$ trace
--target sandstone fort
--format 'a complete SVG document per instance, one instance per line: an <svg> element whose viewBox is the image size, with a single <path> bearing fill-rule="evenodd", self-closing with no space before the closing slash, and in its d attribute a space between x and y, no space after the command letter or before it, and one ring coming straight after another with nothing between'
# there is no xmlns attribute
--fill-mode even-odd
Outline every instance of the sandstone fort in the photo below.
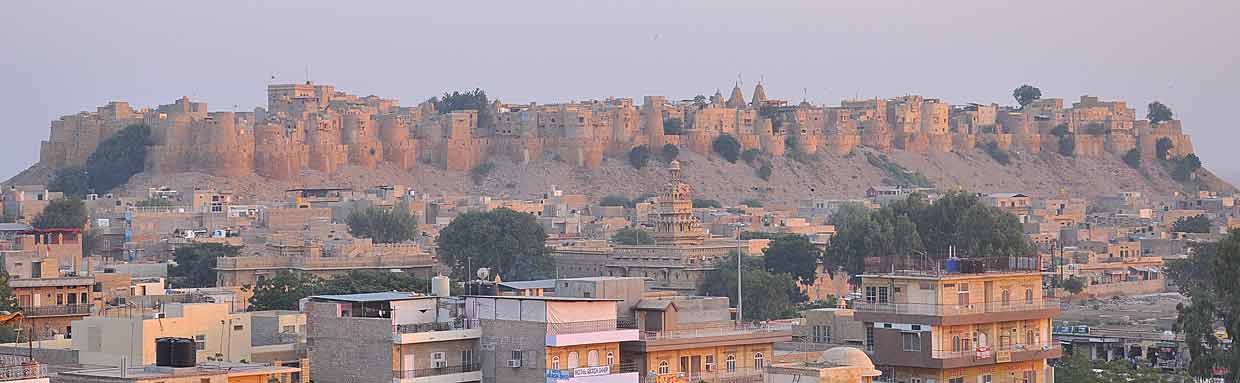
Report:
<svg viewBox="0 0 1240 383"><path fill-rule="evenodd" d="M620 157L641 144L655 149L669 143L705 156L712 156L712 142L724 134L734 137L744 150L754 149L773 156L792 151L844 155L861 146L880 151L945 152L992 144L1002 150L1030 153L1059 150L1061 139L1072 140L1071 154L1078 157L1120 156L1135 148L1146 159L1156 156L1156 142L1166 137L1172 144L1171 157L1191 153L1192 145L1177 119L1155 123L1142 119L1123 101L1105 101L1086 95L1067 106L1062 98L1041 98L1023 107L980 104L953 105L943 100L914 95L841 101L836 107L769 99L759 82L748 97L738 84L726 99L718 90L713 96L674 101L662 96L644 96L640 105L628 97L555 104L513 104L493 101L478 109L438 110L432 101L402 107L398 100L348 94L326 84L269 84L267 105L249 112L209 111L207 104L183 97L170 104L136 109L124 101L114 101L93 111L64 116L50 124L50 138L41 145L40 164L49 168L82 165L100 142L130 124L146 124L153 130L145 170L152 175L192 171L221 176L257 175L282 180L294 179L306 168L331 173L345 165L372 167L387 161L405 170L417 166L434 166L451 170L466 170L491 161L527 162L547 157L585 168L597 168L605 157Z"/></svg>

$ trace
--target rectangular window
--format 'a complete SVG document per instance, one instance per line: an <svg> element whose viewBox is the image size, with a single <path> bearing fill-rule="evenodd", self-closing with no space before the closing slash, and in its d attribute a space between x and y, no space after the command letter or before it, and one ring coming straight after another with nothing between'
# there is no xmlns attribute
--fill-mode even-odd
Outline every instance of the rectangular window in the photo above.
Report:
<svg viewBox="0 0 1240 383"><path fill-rule="evenodd" d="M966 306L970 304L969 289L969 285L966 283L960 283L958 290L958 305L962 306Z"/></svg>
<svg viewBox="0 0 1240 383"><path fill-rule="evenodd" d="M281 332L284 333L295 333L296 331L296 326L292 325L285 325L287 326L282 326L282 328Z"/></svg>
<svg viewBox="0 0 1240 383"><path fill-rule="evenodd" d="M873 303L877 302L877 288L873 286L869 286L865 288L865 300L869 303Z"/></svg>
<svg viewBox="0 0 1240 383"><path fill-rule="evenodd" d="M878 287L878 303L883 304L889 303L889 293L887 287Z"/></svg>
<svg viewBox="0 0 1240 383"><path fill-rule="evenodd" d="M954 377L956 378L951 378L949 379L949 383L964 383L964 378L962 377Z"/></svg>
<svg viewBox="0 0 1240 383"><path fill-rule="evenodd" d="M871 325L867 326L865 330L865 346L867 351L874 351L874 329Z"/></svg>
<svg viewBox="0 0 1240 383"><path fill-rule="evenodd" d="M244 326L242 325L234 325L233 327L233 331L242 331L244 330Z"/></svg>
<svg viewBox="0 0 1240 383"><path fill-rule="evenodd" d="M205 335L195 335L194 337L196 350L200 351L205 349L206 346Z"/></svg>
<svg viewBox="0 0 1240 383"><path fill-rule="evenodd" d="M687 356L681 356L679 361L680 363L680 372L686 372L690 371L690 358Z"/></svg>
<svg viewBox="0 0 1240 383"><path fill-rule="evenodd" d="M463 366L468 366L474 364L474 359L473 350L460 350L460 364Z"/></svg>
<svg viewBox="0 0 1240 383"><path fill-rule="evenodd" d="M715 359L714 355L706 355L704 359L705 361L705 371L710 372L710 371L714 371L715 365Z"/></svg>
<svg viewBox="0 0 1240 383"><path fill-rule="evenodd" d="M992 375L986 374L988 375L983 375L979 377L979 383L992 383Z"/></svg>
<svg viewBox="0 0 1240 383"><path fill-rule="evenodd" d="M903 348L904 351L912 351L917 352L921 351L920 337L920 333L912 333L907 332L903 333L902 332Z"/></svg>

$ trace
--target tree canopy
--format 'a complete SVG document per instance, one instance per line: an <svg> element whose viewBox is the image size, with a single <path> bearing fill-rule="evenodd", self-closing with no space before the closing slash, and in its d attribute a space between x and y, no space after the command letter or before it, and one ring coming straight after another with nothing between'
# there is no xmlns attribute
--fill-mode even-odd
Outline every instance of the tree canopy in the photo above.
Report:
<svg viewBox="0 0 1240 383"><path fill-rule="evenodd" d="M1039 88L1026 84L1013 90L1013 96L1022 109L1036 100L1041 98L1042 94Z"/></svg>
<svg viewBox="0 0 1240 383"><path fill-rule="evenodd" d="M1173 111L1167 106L1158 101L1153 101L1148 106L1147 119L1152 123L1156 124L1161 122L1173 120Z"/></svg>
<svg viewBox="0 0 1240 383"><path fill-rule="evenodd" d="M31 222L33 227L42 229L51 228L76 228L81 229L85 226L87 219L87 211L83 201L75 198L69 198L51 201Z"/></svg>
<svg viewBox="0 0 1240 383"><path fill-rule="evenodd" d="M788 274L804 285L814 285L818 261L822 258L822 252L803 234L779 236L772 240L765 250L763 259L765 268L769 272L777 274Z"/></svg>
<svg viewBox="0 0 1240 383"><path fill-rule="evenodd" d="M640 169L644 167L648 164L651 155L649 146L645 145L640 145L631 149L628 156L630 164L636 169Z"/></svg>
<svg viewBox="0 0 1240 383"><path fill-rule="evenodd" d="M384 209L375 207L370 207L363 210L353 210L346 219L350 234L360 238L369 238L376 243L396 243L408 241L414 238L417 232L417 219L403 208Z"/></svg>
<svg viewBox="0 0 1240 383"><path fill-rule="evenodd" d="M487 212L472 212L459 215L441 232L437 240L439 260L452 268L454 278L462 278L472 275L473 269L485 267L489 268L497 275L509 280L524 280L548 277L554 269L544 243L547 237L542 227L532 215L518 212L504 207Z"/></svg>
<svg viewBox="0 0 1240 383"><path fill-rule="evenodd" d="M611 238L612 242L622 245L653 245L655 242L649 231L638 228L626 227L618 230Z"/></svg>
<svg viewBox="0 0 1240 383"><path fill-rule="evenodd" d="M680 152L678 147L676 145L668 143L663 146L661 150L660 157L663 162L669 163L677 158Z"/></svg>
<svg viewBox="0 0 1240 383"><path fill-rule="evenodd" d="M175 249L173 254L176 265L169 269L169 278L172 285L178 288L198 288L215 286L217 278L215 269L217 258L222 257L233 257L238 255L240 247L214 243L202 243L182 246Z"/></svg>
<svg viewBox="0 0 1240 383"><path fill-rule="evenodd" d="M712 149L718 154L730 163L734 163L738 160L741 153L741 146L738 140L729 134L725 133L717 137L712 143Z"/></svg>
<svg viewBox="0 0 1240 383"><path fill-rule="evenodd" d="M1179 292L1189 299L1177 306L1178 315L1175 329L1182 332L1192 358L1188 370L1194 377L1211 377L1211 368L1222 367L1229 369L1226 381L1235 381L1240 378L1240 347L1224 348L1217 325L1221 325L1222 336L1232 340L1240 335L1240 285L1235 282L1240 279L1240 230L1232 230L1227 237L1217 242L1193 245L1193 256L1186 259L1168 262L1167 273L1179 288Z"/></svg>
<svg viewBox="0 0 1240 383"><path fill-rule="evenodd" d="M852 275L864 271L864 257L912 257L923 253L933 259L943 259L953 247L957 255L963 257L1003 257L1026 256L1035 251L1024 235L1022 226L1016 217L998 208L983 204L976 195L961 191L947 193L932 203L927 203L924 196L916 193L881 209L868 210L858 205L845 205L827 220L836 226L837 232L830 242L826 263L829 268L842 267Z"/></svg>
<svg viewBox="0 0 1240 383"><path fill-rule="evenodd" d="M692 208L722 208L722 204L718 200L710 199L706 199L692 198Z"/></svg>
<svg viewBox="0 0 1240 383"><path fill-rule="evenodd" d="M684 135L684 124L682 120L677 118L668 118L663 120L664 126L664 134L669 135Z"/></svg>
<svg viewBox="0 0 1240 383"><path fill-rule="evenodd" d="M1165 160L1169 159L1170 150L1174 148L1174 144L1170 139L1166 137L1162 137L1157 140L1155 146L1156 152L1156 156L1160 159Z"/></svg>
<svg viewBox="0 0 1240 383"><path fill-rule="evenodd" d="M485 91L477 88L471 91L454 91L450 93L445 92L441 97L432 98L428 101L435 105L436 110L441 113L448 113L453 111L466 110L474 110L478 111L478 127L481 129L489 128L493 122L493 115L488 97Z"/></svg>
<svg viewBox="0 0 1240 383"><path fill-rule="evenodd" d="M352 270L345 274L324 280L307 273L287 271L281 271L255 285L253 289L254 294L250 300L249 311L276 310L297 310L300 299L314 295L337 294L349 294L394 291L427 293L428 281L403 272L394 272L378 270Z"/></svg>
<svg viewBox="0 0 1240 383"><path fill-rule="evenodd" d="M1123 157L1123 161L1130 167L1135 169L1139 169L1141 165L1141 158L1139 150L1134 148L1129 150L1125 153Z"/></svg>
<svg viewBox="0 0 1240 383"><path fill-rule="evenodd" d="M85 167L85 172L88 187L96 193L102 193L110 191L116 187L125 184L134 175L144 170L147 147L150 143L150 128L143 124L134 124L126 127L114 135L104 140L87 159Z"/></svg>
<svg viewBox="0 0 1240 383"><path fill-rule="evenodd" d="M1186 217L1180 218L1173 223L1172 227L1172 231L1176 232L1191 233L1209 233L1211 228L1212 223L1209 218L1204 215L1200 214L1190 217Z"/></svg>
<svg viewBox="0 0 1240 383"><path fill-rule="evenodd" d="M635 201L632 200L624 196L612 194L605 196L601 199L600 198L599 206L620 206L622 207L631 208L635 206Z"/></svg>
<svg viewBox="0 0 1240 383"><path fill-rule="evenodd" d="M86 171L82 167L70 166L56 170L52 178L46 187L50 191L61 192L66 196L70 196L76 198L83 198L90 193L90 187Z"/></svg>
<svg viewBox="0 0 1240 383"><path fill-rule="evenodd" d="M1173 162L1172 175L1173 179L1180 181L1185 181L1193 178L1202 165L1200 160L1194 153L1190 153L1184 156L1176 158Z"/></svg>
<svg viewBox="0 0 1240 383"><path fill-rule="evenodd" d="M766 271L762 261L754 257L743 257L742 289L744 293L743 306L743 318L747 321L761 321L788 318L796 315L796 304L805 300L806 297L797 286L793 277L788 274L779 274ZM737 303L736 253L732 252L729 256L719 260L715 270L708 272L699 285L699 292L708 296L728 296L732 307Z"/></svg>

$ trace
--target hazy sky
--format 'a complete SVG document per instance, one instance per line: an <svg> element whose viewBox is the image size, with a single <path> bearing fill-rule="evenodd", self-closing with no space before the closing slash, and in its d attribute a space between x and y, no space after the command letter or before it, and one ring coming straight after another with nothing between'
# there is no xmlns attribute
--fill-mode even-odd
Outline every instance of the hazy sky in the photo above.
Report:
<svg viewBox="0 0 1240 383"><path fill-rule="evenodd" d="M209 103L212 110L248 110L265 103L265 86L274 74L279 82L304 81L307 66L312 79L353 93L397 98L410 105L450 89L482 88L501 100L547 102L620 96L638 98L650 94L684 97L728 90L742 73L747 97L755 81L764 76L769 96L799 100L805 88L811 102L836 104L843 97L888 97L914 93L955 102L1012 102L1011 89L1024 82L1039 86L1046 97L1062 97L1069 103L1084 93L1129 101L1143 117L1148 101L1162 100L1182 119L1207 167L1239 179L1240 107L1240 1L1078 1L924 1L688 2L518 1L476 2L455 0L435 2L289 1L185 2L17 1L0 4L0 127L6 141L0 154L0 180L37 161L39 141L47 137L50 120L117 100L150 107L184 95Z"/></svg>

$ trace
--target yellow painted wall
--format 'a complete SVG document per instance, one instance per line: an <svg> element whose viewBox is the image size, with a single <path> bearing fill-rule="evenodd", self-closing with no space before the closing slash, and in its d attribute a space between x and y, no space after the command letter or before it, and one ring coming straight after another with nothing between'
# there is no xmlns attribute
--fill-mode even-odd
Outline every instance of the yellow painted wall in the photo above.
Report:
<svg viewBox="0 0 1240 383"><path fill-rule="evenodd" d="M658 372L661 362L667 361L668 367L668 374L673 375L682 372L688 373L692 371L681 371L680 359L683 355L689 357L700 356L702 365L701 372L706 372L706 356L714 356L715 366L711 371L725 371L727 355L736 355L736 369L751 369L755 367L755 354L762 353L764 361L764 366L770 366L774 356L772 343L740 346L724 346L695 348L647 353L646 361L647 365L643 373L653 371Z"/></svg>
<svg viewBox="0 0 1240 383"><path fill-rule="evenodd" d="M573 352L577 352L579 361L576 367L579 368L589 366L588 357L590 351L598 351L598 366L608 365L607 358L608 352L613 353L614 357L613 366L619 364L620 360L620 346L618 342L608 343L590 344L561 347L546 347L546 369L555 369L553 359L559 357L559 369L569 369L574 367L569 365L569 354Z"/></svg>

